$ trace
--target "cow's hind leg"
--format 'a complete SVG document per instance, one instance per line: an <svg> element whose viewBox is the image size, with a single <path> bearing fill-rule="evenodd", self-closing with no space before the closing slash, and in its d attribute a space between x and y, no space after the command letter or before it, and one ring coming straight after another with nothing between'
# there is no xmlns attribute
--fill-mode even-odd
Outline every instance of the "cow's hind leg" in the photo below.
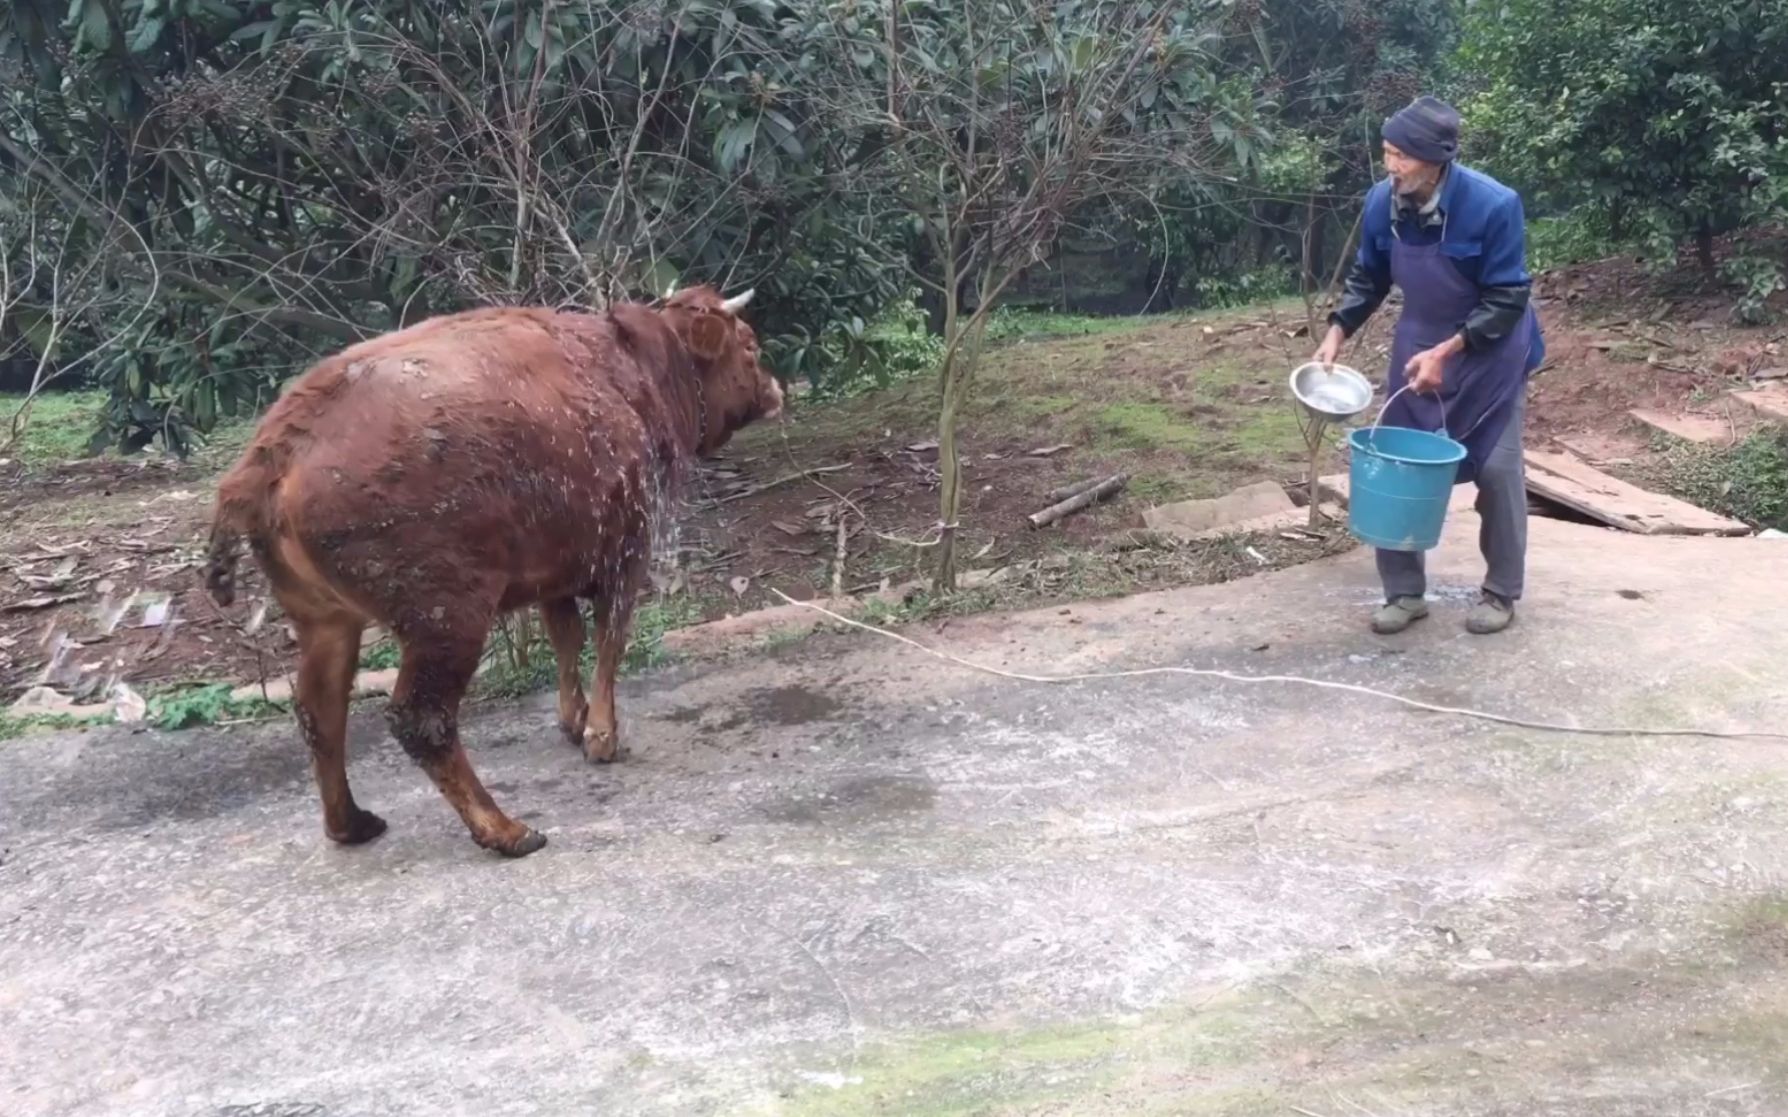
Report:
<svg viewBox="0 0 1788 1117"><path fill-rule="evenodd" d="M589 707L582 689L580 659L586 640L585 623L575 598L545 601L540 605L543 622L555 653L558 671L558 707L560 728L567 739L574 745L582 745Z"/></svg>
<svg viewBox="0 0 1788 1117"><path fill-rule="evenodd" d="M376 838L386 830L385 821L355 804L346 775L346 722L363 627L358 619L294 620L301 652L294 706L299 727L312 756L313 769L323 807L325 835L341 844L360 844Z"/></svg>
<svg viewBox="0 0 1788 1117"><path fill-rule="evenodd" d="M586 758L592 762L605 763L615 760L619 753L618 723L615 702L615 682L621 662L625 655L631 623L633 599L631 586L612 597L596 597L594 613L597 654L593 682L593 698L583 742Z"/></svg>
<svg viewBox="0 0 1788 1117"><path fill-rule="evenodd" d="M404 653L388 714L391 730L407 753L425 770L446 800L455 808L478 845L508 856L520 858L546 845L546 837L507 816L495 803L470 764L459 735L458 714L461 700L477 669L489 620L481 616L479 628L452 630L433 628L397 632Z"/></svg>

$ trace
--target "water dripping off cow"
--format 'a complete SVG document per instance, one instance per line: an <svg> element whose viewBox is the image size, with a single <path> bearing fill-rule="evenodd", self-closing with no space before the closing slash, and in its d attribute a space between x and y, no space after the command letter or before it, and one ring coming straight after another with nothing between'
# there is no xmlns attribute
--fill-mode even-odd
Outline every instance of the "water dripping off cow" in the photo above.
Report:
<svg viewBox="0 0 1788 1117"><path fill-rule="evenodd" d="M395 635L403 654L387 717L391 731L461 817L478 845L515 857L544 846L546 838L501 810L472 768L460 737L459 711L494 621L505 612L537 606L557 659L560 728L593 762L612 760L618 747L614 688L635 601L646 579L657 522L694 458L718 450L739 428L781 413L782 391L762 366L756 335L739 315L751 292L729 299L697 286L654 304L619 304L600 314L529 308L485 309L437 317L351 347L311 367L281 396L218 489L206 583L220 604L233 602L237 558L246 543L297 633L300 656L295 702L299 732L311 752L327 837L351 845L378 837L387 824L355 801L344 764L347 712L362 632L375 624ZM598 654L588 697L578 674L586 632L580 602L590 602Z"/></svg>

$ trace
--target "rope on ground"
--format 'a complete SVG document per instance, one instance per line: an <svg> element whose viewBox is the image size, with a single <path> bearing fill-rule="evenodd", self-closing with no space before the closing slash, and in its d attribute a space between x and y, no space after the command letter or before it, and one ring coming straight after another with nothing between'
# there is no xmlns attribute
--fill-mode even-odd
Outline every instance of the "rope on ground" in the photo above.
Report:
<svg viewBox="0 0 1788 1117"><path fill-rule="evenodd" d="M851 619L810 601L797 601L777 589L773 592L785 602L808 609L848 627L861 630L904 644L934 658L997 677L1029 683L1052 684L1143 678L1171 675L1218 679L1240 684L1273 684L1302 686L1378 699L1427 713L1464 718L1537 731L1600 737L1682 737L1725 740L1753 739L1788 742L1788 733L1753 730L1722 731L1698 728L1660 728L1576 726L1431 703L1361 685L1289 675L1253 675L1218 669L1167 666L1120 671L1042 675L1011 671L976 662L926 644L905 635Z"/></svg>

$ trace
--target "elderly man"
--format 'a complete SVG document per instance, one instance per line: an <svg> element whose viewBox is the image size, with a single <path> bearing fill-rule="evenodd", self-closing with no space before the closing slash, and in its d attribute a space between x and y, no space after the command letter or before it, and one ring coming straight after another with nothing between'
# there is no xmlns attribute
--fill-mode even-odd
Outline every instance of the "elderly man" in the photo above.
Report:
<svg viewBox="0 0 1788 1117"><path fill-rule="evenodd" d="M1527 517L1522 435L1527 377L1542 361L1544 349L1524 262L1524 212L1518 195L1488 176L1457 164L1459 116L1450 106L1424 96L1386 120L1381 133L1388 177L1368 193L1359 249L1347 279L1345 293L1314 359L1334 363L1344 344L1380 306L1394 283L1403 293L1404 307L1395 329L1387 389L1393 395L1382 419L1386 425L1445 431L1468 449L1457 483L1476 482L1481 549L1488 567L1480 599L1467 618L1467 630L1482 636L1507 629L1524 588ZM1428 614L1423 553L1379 550L1376 557L1386 602L1372 619L1377 634L1399 633Z"/></svg>

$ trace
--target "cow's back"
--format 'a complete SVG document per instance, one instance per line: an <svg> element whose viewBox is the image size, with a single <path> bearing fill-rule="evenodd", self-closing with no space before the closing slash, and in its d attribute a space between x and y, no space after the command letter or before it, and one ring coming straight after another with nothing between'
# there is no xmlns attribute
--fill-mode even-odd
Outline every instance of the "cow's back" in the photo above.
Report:
<svg viewBox="0 0 1788 1117"><path fill-rule="evenodd" d="M267 532L306 557L330 581L372 588L426 579L441 585L497 576L513 587L505 597L581 591L580 579L601 582L642 546L647 506L679 424L689 422L687 402L665 387L668 348L653 319L619 323L611 317L501 308L443 317L354 346L310 369L271 409L237 469L220 489L220 506L235 489L265 487Z"/></svg>

